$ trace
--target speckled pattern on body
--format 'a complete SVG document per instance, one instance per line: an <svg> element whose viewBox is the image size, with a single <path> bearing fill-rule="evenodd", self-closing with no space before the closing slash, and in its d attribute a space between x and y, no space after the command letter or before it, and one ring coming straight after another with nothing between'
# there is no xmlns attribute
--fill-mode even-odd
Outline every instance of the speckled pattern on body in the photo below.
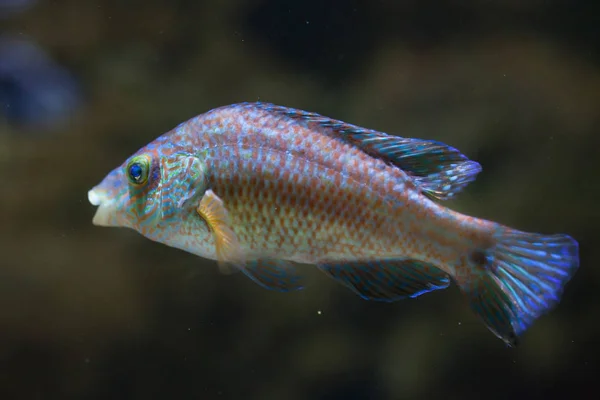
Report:
<svg viewBox="0 0 600 400"><path fill-rule="evenodd" d="M217 108L187 121L137 151L89 193L91 203L99 206L94 222L99 225L131 227L150 239L211 259L217 259L219 233L198 207L208 190L221 202L212 202L210 207L222 207L228 221L215 221L233 232L228 239L243 255L242 271L265 287L281 290L300 289L289 278L297 276L292 262L313 264L366 299L392 301L447 287L451 278L459 285L484 323L509 345L515 345L517 336L558 302L564 286L578 267L578 243L566 235L543 235L521 232L493 222L458 214L439 203L463 190L482 169L454 148L435 141L396 137L307 112L266 103L244 103Z"/></svg>

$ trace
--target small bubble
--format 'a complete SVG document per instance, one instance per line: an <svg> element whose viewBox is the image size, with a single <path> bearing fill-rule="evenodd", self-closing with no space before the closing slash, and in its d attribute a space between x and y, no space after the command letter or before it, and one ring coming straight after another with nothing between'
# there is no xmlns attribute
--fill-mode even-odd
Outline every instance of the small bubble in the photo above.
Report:
<svg viewBox="0 0 600 400"><path fill-rule="evenodd" d="M320 311L319 309L317 312L318 315L321 315L322 313L321 309Z"/></svg>
<svg viewBox="0 0 600 400"><path fill-rule="evenodd" d="M459 320L458 325L460 326L462 324Z"/></svg>

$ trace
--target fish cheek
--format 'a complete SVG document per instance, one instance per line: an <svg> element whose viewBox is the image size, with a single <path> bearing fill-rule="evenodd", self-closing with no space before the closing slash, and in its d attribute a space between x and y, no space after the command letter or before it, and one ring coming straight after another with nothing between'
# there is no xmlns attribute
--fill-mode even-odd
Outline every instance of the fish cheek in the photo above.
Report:
<svg viewBox="0 0 600 400"><path fill-rule="evenodd" d="M161 185L157 185L149 190L147 194L146 193L144 212L144 219L148 222L145 222L149 225L155 226L156 224L160 223L161 219L162 195L162 189Z"/></svg>
<svg viewBox="0 0 600 400"><path fill-rule="evenodd" d="M159 217L160 191L160 186L148 187L141 188L130 185L129 192L129 204L127 208L127 218L133 223L141 228L155 225L158 221Z"/></svg>

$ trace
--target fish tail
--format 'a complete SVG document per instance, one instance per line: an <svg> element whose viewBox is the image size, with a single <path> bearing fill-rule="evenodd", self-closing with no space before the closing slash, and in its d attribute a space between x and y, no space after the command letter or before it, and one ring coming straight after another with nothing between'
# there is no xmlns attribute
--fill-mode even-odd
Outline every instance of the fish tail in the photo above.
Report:
<svg viewBox="0 0 600 400"><path fill-rule="evenodd" d="M463 292L467 296L472 309L492 332L509 346L513 347L518 344L518 336L528 329L536 319L553 309L560 301L565 284L570 280L579 267L579 251L577 241L565 234L547 235L523 232L508 228L502 227L494 237L494 246L484 251L476 251L469 256L468 276L456 279Z"/></svg>

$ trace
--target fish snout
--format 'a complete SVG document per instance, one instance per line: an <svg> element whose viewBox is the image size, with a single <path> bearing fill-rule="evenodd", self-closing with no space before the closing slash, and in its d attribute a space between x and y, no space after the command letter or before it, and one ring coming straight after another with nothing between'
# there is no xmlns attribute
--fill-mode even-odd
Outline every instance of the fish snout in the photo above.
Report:
<svg viewBox="0 0 600 400"><path fill-rule="evenodd" d="M91 205L97 206L96 212L92 220L92 223L97 226L103 226L107 227L112 226L117 226L116 219L116 206L115 201L108 198L106 192L97 187L96 187L88 191L88 199Z"/></svg>

